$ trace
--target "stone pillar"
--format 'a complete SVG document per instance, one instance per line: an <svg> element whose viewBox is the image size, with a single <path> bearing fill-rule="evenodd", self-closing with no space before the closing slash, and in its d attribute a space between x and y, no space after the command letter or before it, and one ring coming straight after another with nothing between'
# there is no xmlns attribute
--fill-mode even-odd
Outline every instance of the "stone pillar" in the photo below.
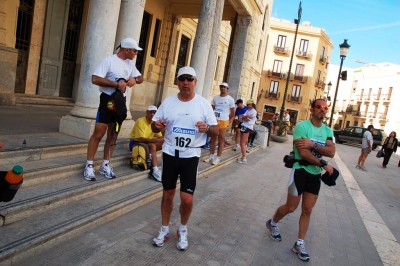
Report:
<svg viewBox="0 0 400 266"><path fill-rule="evenodd" d="M207 99L209 98L211 89L212 89L217 58L218 58L218 45L220 34L220 30L222 19L223 10L224 4L224 0L219 0L216 4L214 20L212 30L210 50L209 49L208 59L202 95Z"/></svg>
<svg viewBox="0 0 400 266"><path fill-rule="evenodd" d="M44 29L46 12L47 0L34 0L34 9L32 21L32 27L29 51L28 65L27 69L25 91L26 94L36 94L40 60L43 41L43 33Z"/></svg>
<svg viewBox="0 0 400 266"><path fill-rule="evenodd" d="M238 17L238 28L236 38L235 46L233 52L233 57L231 62L231 66L229 75L229 79L228 83L230 87L229 92L235 100L239 95L241 98L240 89L244 87L243 80L245 74L246 66L245 58L246 52L247 36L253 19L249 16Z"/></svg>
<svg viewBox="0 0 400 266"><path fill-rule="evenodd" d="M197 77L197 84L195 88L195 93L202 95L206 70L208 61L208 55L210 47L211 41L211 37L214 19L214 12L216 5L217 0L203 0L202 4L195 37L190 65L195 69Z"/></svg>
<svg viewBox="0 0 400 266"><path fill-rule="evenodd" d="M115 48L119 46L123 38L132 38L138 42L140 37L141 28L143 17L144 7L147 0L122 0L121 3L118 22L117 31L114 46L114 51L116 52ZM131 97L132 89L127 89L125 94L126 94L127 113L127 117L124 126L133 128L133 122L131 125L127 125L132 118L130 110L130 105ZM136 58L134 60L136 63Z"/></svg>
<svg viewBox="0 0 400 266"><path fill-rule="evenodd" d="M16 76L17 63L18 55L18 51L17 49L4 46L0 46L0 102L0 106L5 105L10 106L15 105L15 97L14 92Z"/></svg>
<svg viewBox="0 0 400 266"><path fill-rule="evenodd" d="M161 82L162 86L161 90L162 92L161 101L163 101L168 95L168 88L170 83L170 79L171 69L173 64L175 51L175 48L177 36L177 29L180 23L182 18L181 17L177 15L173 15L172 18L172 23L170 31L170 37L168 46L167 55L165 66L163 74L163 78Z"/></svg>
<svg viewBox="0 0 400 266"><path fill-rule="evenodd" d="M81 69L79 79L77 99L74 107L71 111L69 115L62 117L60 124L60 132L66 134L85 139L89 139L94 129L96 116L99 103L99 99L100 93L97 85L92 84L91 78L97 64L105 57L113 54L121 0L99 0L91 2L89 9L87 27L84 44ZM127 134L123 126L119 136L129 136L130 128Z"/></svg>

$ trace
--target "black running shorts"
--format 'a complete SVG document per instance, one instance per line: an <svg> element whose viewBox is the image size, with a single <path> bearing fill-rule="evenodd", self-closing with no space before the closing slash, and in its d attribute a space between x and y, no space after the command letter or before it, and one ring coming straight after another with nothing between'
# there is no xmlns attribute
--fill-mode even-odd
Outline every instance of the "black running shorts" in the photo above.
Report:
<svg viewBox="0 0 400 266"><path fill-rule="evenodd" d="M108 103L111 98L112 97L105 93L101 93L100 98L100 102L96 118L96 123L104 123L102 124L114 123L116 122L114 116L113 116L115 112L113 111L108 110L107 105Z"/></svg>
<svg viewBox="0 0 400 266"><path fill-rule="evenodd" d="M180 191L193 195L196 185L198 169L199 157L183 158L177 158L173 156L163 153L162 170L162 184L164 190L170 190L175 189L178 177L180 174L180 185L181 183Z"/></svg>
<svg viewBox="0 0 400 266"><path fill-rule="evenodd" d="M293 182L289 184L288 190L289 194L293 195L294 196L298 196L302 194L304 192L308 192L315 195L318 195L320 190L321 184L321 174L314 175L307 172L305 169L301 168L302 169L294 169L291 173L292 176L293 174Z"/></svg>

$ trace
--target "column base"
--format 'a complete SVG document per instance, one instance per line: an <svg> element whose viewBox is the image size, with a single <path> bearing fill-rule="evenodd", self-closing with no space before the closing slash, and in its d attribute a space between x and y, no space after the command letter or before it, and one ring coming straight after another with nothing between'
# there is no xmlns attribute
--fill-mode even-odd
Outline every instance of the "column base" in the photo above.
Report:
<svg viewBox="0 0 400 266"><path fill-rule="evenodd" d="M16 106L15 97L14 93L1 93L0 91L0 107L1 105L6 106Z"/></svg>
<svg viewBox="0 0 400 266"><path fill-rule="evenodd" d="M89 140L94 131L95 125L95 120L91 119L83 118L70 115L66 115L61 118L59 128L59 132L64 134L83 139ZM121 138L129 138L130 134L135 122L132 120L125 120L122 125L121 130L118 137ZM105 134L104 139L105 141L106 136Z"/></svg>

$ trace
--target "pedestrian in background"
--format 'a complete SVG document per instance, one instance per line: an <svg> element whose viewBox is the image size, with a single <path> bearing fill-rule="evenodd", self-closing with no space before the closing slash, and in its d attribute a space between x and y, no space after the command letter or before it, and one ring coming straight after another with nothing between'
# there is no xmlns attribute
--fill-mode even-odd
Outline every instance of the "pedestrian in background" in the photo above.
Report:
<svg viewBox="0 0 400 266"><path fill-rule="evenodd" d="M236 151L239 149L240 149L240 138L241 134L240 133L240 124L242 121L242 117L244 113L248 110L248 107L243 104L243 100L242 99L238 99L235 104L237 105L236 109L235 110L235 117L237 117L237 119L233 120L236 122L232 123L232 127L233 125L235 126L234 131L235 129L235 146L233 150Z"/></svg>
<svg viewBox="0 0 400 266"><path fill-rule="evenodd" d="M257 112L255 108L256 107L253 100L251 99L247 100L246 104L248 108L246 112L242 117L243 123L242 121L240 129L241 135L240 144L242 155L243 156L236 161L239 163L247 163L246 154L248 151L247 146L248 138L250 133L253 129L255 122L257 118Z"/></svg>
<svg viewBox="0 0 400 266"><path fill-rule="evenodd" d="M362 144L361 154L360 154L356 168L364 171L368 171L367 170L364 165L366 159L369 153L372 151L373 139L372 133L374 129L373 125L369 125L363 135Z"/></svg>
<svg viewBox="0 0 400 266"><path fill-rule="evenodd" d="M392 131L386 139L382 147L384 151L384 157L382 167L385 168L386 168L387 165L393 152L396 153L398 144L398 141L396 137L396 132Z"/></svg>
<svg viewBox="0 0 400 266"><path fill-rule="evenodd" d="M279 118L279 113L275 113L275 114L272 120L272 124L273 132L271 133L275 133L277 121Z"/></svg>

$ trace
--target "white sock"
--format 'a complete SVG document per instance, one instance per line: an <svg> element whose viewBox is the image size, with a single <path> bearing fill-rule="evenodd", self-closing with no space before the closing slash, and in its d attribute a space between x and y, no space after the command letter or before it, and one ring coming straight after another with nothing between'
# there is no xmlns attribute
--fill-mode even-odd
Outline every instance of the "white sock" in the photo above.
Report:
<svg viewBox="0 0 400 266"><path fill-rule="evenodd" d="M297 241L297 245L299 245L304 244L304 240L302 239L298 239Z"/></svg>
<svg viewBox="0 0 400 266"><path fill-rule="evenodd" d="M214 158L214 154L210 154L209 157L209 158L213 159Z"/></svg>
<svg viewBox="0 0 400 266"><path fill-rule="evenodd" d="M93 160L87 160L86 166L90 165L89 164L93 165Z"/></svg>
<svg viewBox="0 0 400 266"><path fill-rule="evenodd" d="M187 228L186 225L181 225L183 224L180 225L178 230L181 231L182 231L186 230L187 232Z"/></svg>
<svg viewBox="0 0 400 266"><path fill-rule="evenodd" d="M169 226L163 226L161 227L162 231L167 232L169 232Z"/></svg>
<svg viewBox="0 0 400 266"><path fill-rule="evenodd" d="M277 226L277 223L274 222L272 218L270 221L270 225L273 226Z"/></svg>
<svg viewBox="0 0 400 266"><path fill-rule="evenodd" d="M104 166L109 163L109 160L103 160L102 166Z"/></svg>
<svg viewBox="0 0 400 266"><path fill-rule="evenodd" d="M159 171L158 170L157 166L156 166L152 168L154 172L155 171Z"/></svg>

